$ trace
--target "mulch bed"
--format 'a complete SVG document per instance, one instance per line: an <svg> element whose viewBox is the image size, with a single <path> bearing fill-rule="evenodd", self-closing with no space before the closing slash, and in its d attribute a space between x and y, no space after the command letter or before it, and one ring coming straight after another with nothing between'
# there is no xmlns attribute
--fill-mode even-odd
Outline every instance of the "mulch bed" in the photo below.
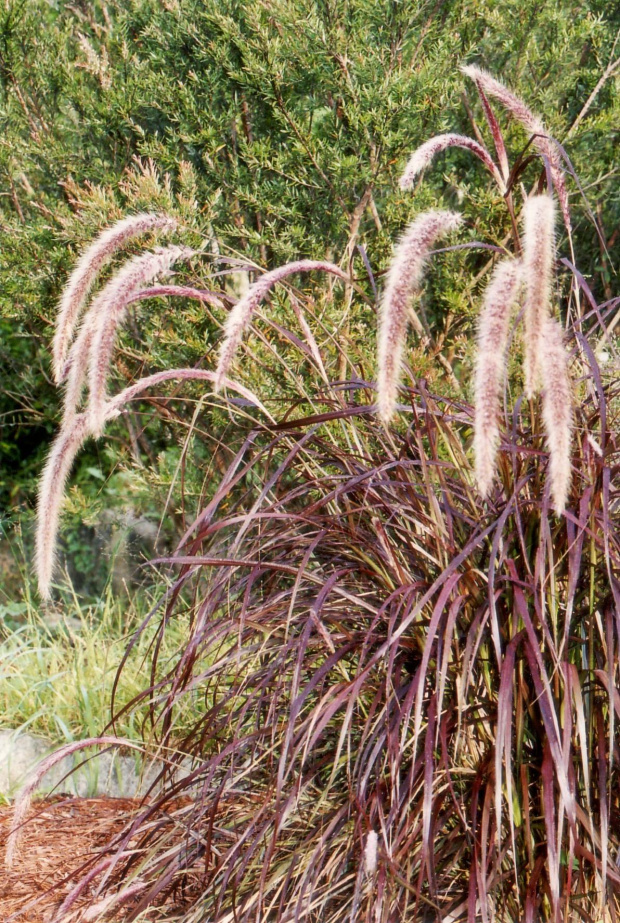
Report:
<svg viewBox="0 0 620 923"><path fill-rule="evenodd" d="M60 797L33 804L21 836L18 854L11 869L6 868L4 862L5 845L12 817L12 807L0 807L0 919L4 923L15 913L16 923L49 923L66 896L81 877L79 870L127 823L128 819L145 805L141 800L106 798L72 798ZM94 897L99 879L95 879L72 908L86 907ZM127 914L127 910L105 918L120 921Z"/></svg>

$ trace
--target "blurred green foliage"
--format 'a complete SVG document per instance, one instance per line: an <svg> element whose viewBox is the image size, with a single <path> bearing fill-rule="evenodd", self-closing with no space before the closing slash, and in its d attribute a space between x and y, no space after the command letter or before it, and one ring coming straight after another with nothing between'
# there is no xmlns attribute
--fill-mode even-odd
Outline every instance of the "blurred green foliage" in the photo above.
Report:
<svg viewBox="0 0 620 923"><path fill-rule="evenodd" d="M32 506L34 483L59 417L59 399L49 377L49 346L56 300L79 251L101 228L130 210L163 207L179 216L187 243L271 267L291 257L326 257L352 265L360 279L367 276L357 245L364 247L375 275L384 270L394 238L410 216L433 204L458 206L467 219L466 237L498 243L509 229L501 197L491 192L481 165L460 149L445 153L412 196L398 190L396 180L408 153L430 135L448 129L472 133L471 118L486 132L475 94L458 72L459 63L476 60L502 79L543 115L552 133L564 142L608 241L609 256L601 250L577 191L573 186L578 263L599 298L609 297L619 250L620 200L615 159L620 124L618 74L605 81L572 134L570 130L617 48L620 5L599 0L441 0L437 2L358 0L134 0L76 0L4 0L0 11L0 507L4 515ZM218 325L201 307L158 303L124 335L120 376L171 365L209 364ZM121 468L149 462L140 489L134 485L133 502L154 514L165 501L186 434L174 424L174 416L151 407L140 442L119 423L106 450L91 446L79 464L100 469L104 478ZM446 347L457 370L467 356L477 291L462 283L465 266L470 279L485 265L486 255L467 251L446 256L430 281L425 312L434 331L446 334ZM345 334L366 349L375 335L373 300L354 302ZM202 414L205 465L225 430L227 417L207 407ZM214 285L203 260L194 262L186 275L196 285ZM101 492L101 481L78 477L76 491L92 500ZM527 140L514 124L507 135L514 156ZM186 488L199 494L200 484L187 482Z"/></svg>

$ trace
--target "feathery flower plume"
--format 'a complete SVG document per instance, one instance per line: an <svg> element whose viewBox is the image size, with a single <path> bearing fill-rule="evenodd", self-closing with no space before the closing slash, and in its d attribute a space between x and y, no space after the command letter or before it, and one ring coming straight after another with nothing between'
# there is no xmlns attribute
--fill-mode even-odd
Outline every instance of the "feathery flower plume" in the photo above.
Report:
<svg viewBox="0 0 620 923"><path fill-rule="evenodd" d="M371 830L367 837L364 855L364 863L366 875L371 878L376 871L377 865L378 837L376 831Z"/></svg>
<svg viewBox="0 0 620 923"><path fill-rule="evenodd" d="M549 472L551 483L551 492L556 512L559 516L566 506L571 479L571 469L570 456L573 421L572 396L568 368L568 357L564 346L562 329L558 321L550 317L545 317L542 327L540 345L541 364L544 370L544 385L542 398L544 423L549 454Z"/></svg>
<svg viewBox="0 0 620 923"><path fill-rule="evenodd" d="M59 433L52 447L41 478L38 497L35 557L35 564L40 594L45 600L50 597L51 583L55 559L55 544L60 511L66 482L76 455L88 435L87 417L84 413L73 418Z"/></svg>
<svg viewBox="0 0 620 923"><path fill-rule="evenodd" d="M479 158L490 171L501 189L504 190L504 182L500 173L490 154L483 146L473 139L456 133L446 133L434 137L423 143L411 156L399 181L401 189L409 189L418 175L433 159L435 155L448 148L456 146L470 150Z"/></svg>
<svg viewBox="0 0 620 923"><path fill-rule="evenodd" d="M519 291L521 278L521 263L514 260L504 260L497 264L486 290L478 327L478 348L475 377L475 412L474 435L475 470L478 488L482 497L487 496L494 477L496 453L499 440L498 416L502 379L505 368L505 357L509 328L510 315Z"/></svg>
<svg viewBox="0 0 620 923"><path fill-rule="evenodd" d="M86 378L91 345L96 325L94 312L90 310L70 350L64 367L66 380L64 403L64 419L68 420L77 412ZM217 307L222 307L221 299L214 293L185 286L161 285L139 290L127 298L126 305L153 297L179 297L202 301Z"/></svg>
<svg viewBox="0 0 620 923"><path fill-rule="evenodd" d="M63 370L63 378L65 385L63 411L63 422L68 422L78 411L87 374L90 351L95 327L92 309L87 315L69 351Z"/></svg>
<svg viewBox="0 0 620 923"><path fill-rule="evenodd" d="M110 746L125 746L143 753L143 747L127 739L108 736L103 736L71 742L59 748L45 758L35 767L26 783L19 793L15 801L12 820L6 845L5 866L11 868L18 850L20 834L34 794L43 776L55 765L73 753L93 745Z"/></svg>
<svg viewBox="0 0 620 923"><path fill-rule="evenodd" d="M460 215L448 211L432 210L419 215L408 228L397 246L388 272L386 285L380 309L378 339L378 374L377 378L379 414L384 423L388 423L395 411L411 298L419 287L429 250L436 238L458 227L461 222Z"/></svg>
<svg viewBox="0 0 620 923"><path fill-rule="evenodd" d="M37 519L35 567L41 596L46 599L50 597L51 583L54 566L59 517L66 481L77 453L90 432L88 413L84 412L63 420L63 425L53 445L40 482ZM216 373L202 369L173 369L159 372L146 377L131 385L104 404L102 429L106 422L117 417L126 403L138 397L149 388L167 381L203 380L214 383ZM260 409L271 422L276 422L254 393L240 384L225 378L223 384Z"/></svg>
<svg viewBox="0 0 620 923"><path fill-rule="evenodd" d="M540 388L541 382L540 344L544 319L549 315L552 289L555 244L554 235L555 209L551 195L532 195L526 202L523 209L524 221L523 264L526 290L524 318L525 322L524 344L525 354L525 388L527 397L531 398Z"/></svg>
<svg viewBox="0 0 620 923"><path fill-rule="evenodd" d="M67 353L74 329L94 281L101 270L124 244L133 238L155 229L173 229L176 225L176 220L167 216L145 213L125 218L103 231L95 241L85 250L71 274L60 299L56 329L53 345L53 364L55 380L58 384L64 379L63 370Z"/></svg>
<svg viewBox="0 0 620 923"><path fill-rule="evenodd" d="M548 160L554 185L557 193L565 224L570 234L571 227L570 212L568 201L568 195L561 160L556 146L550 138L542 120L518 97L486 71L474 65L461 66L461 71L475 82L478 87L482 87L484 91L495 98L521 122L526 129L533 136L533 144L542 156Z"/></svg>
<svg viewBox="0 0 620 923"><path fill-rule="evenodd" d="M167 273L177 260L190 258L195 252L185 247L172 246L139 255L128 261L110 281L93 302L86 320L87 325L92 319L93 329L89 355L89 421L93 433L100 434L105 420L106 382L118 325L122 320L129 300L136 291L162 273Z"/></svg>
<svg viewBox="0 0 620 923"><path fill-rule="evenodd" d="M245 295L241 298L230 312L224 327L224 337L220 351L214 388L217 393L221 389L243 335L249 324L254 310L274 285L293 273L317 270L331 273L348 282L350 278L341 268L330 262L309 260L301 260L287 264L265 274L251 286Z"/></svg>

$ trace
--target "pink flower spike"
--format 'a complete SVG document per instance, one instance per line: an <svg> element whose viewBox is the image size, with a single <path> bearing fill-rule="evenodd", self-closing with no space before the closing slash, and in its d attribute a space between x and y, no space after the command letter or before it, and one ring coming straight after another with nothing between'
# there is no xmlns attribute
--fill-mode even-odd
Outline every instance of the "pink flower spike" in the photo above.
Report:
<svg viewBox="0 0 620 923"><path fill-rule="evenodd" d="M561 157L555 144L548 134L542 120L518 97L486 71L474 65L461 66L461 71L472 80L487 93L497 99L519 121L533 137L533 144L542 156L548 160L554 185L558 198L567 230L570 236L571 228L570 210Z"/></svg>
<svg viewBox="0 0 620 923"><path fill-rule="evenodd" d="M573 426L572 394L568 369L568 358L563 341L563 331L558 321L550 317L545 317L541 333L540 348L541 365L544 371L543 404L543 417L549 454L549 473L551 484L551 492L556 513L560 515L565 509L571 482L571 446Z"/></svg>
<svg viewBox="0 0 620 923"><path fill-rule="evenodd" d="M378 347L378 369L377 378L379 415L386 425L395 411L411 300L421 284L424 266L430 249L436 238L457 228L461 222L460 215L447 211L432 210L419 215L408 228L396 248L388 273L379 316Z"/></svg>
<svg viewBox="0 0 620 923"><path fill-rule="evenodd" d="M35 767L15 801L13 816L6 845L5 866L10 869L18 851L20 833L31 803L34 794L43 776L55 765L75 752L94 745L107 746L121 746L144 752L144 748L140 745L127 739L108 736L103 736L71 742L59 748L45 758Z"/></svg>
<svg viewBox="0 0 620 923"><path fill-rule="evenodd" d="M214 292L194 288L190 286L166 285L160 285L139 290L128 299L127 304L156 297L175 297L184 298L201 301L215 307L222 308L222 303L221 296Z"/></svg>
<svg viewBox="0 0 620 923"><path fill-rule="evenodd" d="M535 195L527 200L523 209L524 225L523 258L524 277L526 289L524 318L525 322L524 340L525 384L526 397L530 398L539 391L542 381L540 354L541 337L544 320L550 313L554 265L555 245L554 235L555 213L553 199L548 195Z"/></svg>
<svg viewBox="0 0 620 923"><path fill-rule="evenodd" d="M35 551L35 568L38 580L39 592L44 599L49 599L55 559L56 538L65 485L76 455L88 435L87 415L82 414L72 418L60 431L53 444L41 478L38 497Z"/></svg>
<svg viewBox="0 0 620 923"><path fill-rule="evenodd" d="M91 344L96 327L95 311L90 310L71 348L63 370L63 377L66 381L64 404L64 420L70 419L78 410L87 374ZM127 305L153 297L179 297L202 301L220 308L222 303L215 293L200 290L185 286L161 285L139 290L127 299Z"/></svg>
<svg viewBox="0 0 620 923"><path fill-rule="evenodd" d="M171 246L140 255L127 262L100 293L92 304L86 323L92 318L93 330L89 355L89 418L92 431L97 435L101 433L105 420L106 384L118 325L123 319L129 299L141 288L160 274L167 274L176 261L190 258L195 252L185 247Z"/></svg>
<svg viewBox="0 0 620 923"><path fill-rule="evenodd" d="M519 261L505 260L497 264L486 290L478 327L478 349L475 376L475 412L474 435L475 473L479 491L482 497L487 496L495 474L495 463L499 437L499 428L498 424L501 387L505 369L506 351L511 313L519 292L522 268Z"/></svg>
<svg viewBox="0 0 620 923"><path fill-rule="evenodd" d="M87 375L90 350L95 327L92 309L87 315L69 352L63 368L62 379L65 383L63 414L63 424L69 421L78 411Z"/></svg>
<svg viewBox="0 0 620 923"><path fill-rule="evenodd" d="M168 216L144 213L125 218L103 231L95 241L84 251L70 277L60 299L55 335L53 343L53 364L55 380L59 383L63 380L63 369L72 335L89 293L99 272L128 241L149 231L158 229L171 230L176 226L176 221Z"/></svg>
<svg viewBox="0 0 620 923"><path fill-rule="evenodd" d="M330 262L309 260L299 260L285 265L266 273L250 287L246 294L240 299L230 312L224 327L224 337L220 351L214 386L216 392L220 391L222 387L244 333L250 323L253 312L274 285L293 273L317 270L331 273L346 281L350 281L349 277L341 268Z"/></svg>
<svg viewBox="0 0 620 923"><path fill-rule="evenodd" d="M417 176L424 168L428 166L437 154L450 147L460 147L471 151L479 158L490 171L503 193L505 184L489 152L475 140L463 135L452 133L446 133L432 138L422 144L411 156L400 179L399 184L402 190L410 189Z"/></svg>

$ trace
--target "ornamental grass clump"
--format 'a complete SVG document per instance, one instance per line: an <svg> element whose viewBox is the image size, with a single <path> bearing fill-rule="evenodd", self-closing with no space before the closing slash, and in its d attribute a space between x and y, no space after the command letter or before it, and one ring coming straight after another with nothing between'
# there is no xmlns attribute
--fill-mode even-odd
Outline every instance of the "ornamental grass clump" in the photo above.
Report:
<svg viewBox="0 0 620 923"><path fill-rule="evenodd" d="M184 369L159 371L111 396L93 380L84 408L67 420L45 471L39 516L41 586L49 593L53 548L64 481L82 439L93 433L93 393L101 393L103 423L150 387L171 379L202 379L251 401L238 445L222 444L225 471L171 555L150 562L169 573L168 591L137 631L154 634L150 675L134 705L149 703L149 735L190 774L167 783L79 873L68 908L96 864L109 861L110 873L92 895L93 906L112 910L121 899L128 920L136 920L199 879L202 891L183 912L183 923L395 921L440 920L444 923L498 923L616 919L620 911L620 771L618 766L620 611L620 385L602 374L587 340L601 335L619 300L593 304L589 315L572 311L575 287L561 284L565 266L578 286L586 284L571 264L556 257L553 196L564 206L552 141L524 103L479 69L472 71L497 154L481 156L508 208L506 244L465 243L488 258L473 368L472 401L442 393L425 378L401 376L408 322L420 293L423 269L444 259L433 242L464 224L455 213L438 209L417 214L398 245L386 276L379 314L377 383L326 332L321 306L298 290L291 292L297 323L291 330L256 308L277 281L290 291L290 272L320 269L341 277L351 291L363 293L363 281L324 261L300 261L265 274L232 309L225 326L217 371ZM317 386L299 385L284 407L227 377L241 340L251 327L263 336L271 364L315 363ZM522 159L511 167L500 126L485 93L507 106L531 133L542 160L540 174ZM447 135L413 155L404 185L439 152L455 144L481 154L460 135ZM174 658L161 642L178 613L188 618L188 638ZM90 336L87 366L107 374L111 353ZM200 704L191 728L175 721L185 702ZM174 808L175 831L153 819L164 808ZM130 299L125 296L100 315L117 319ZM132 298L174 288L166 285L134 292ZM349 362L353 374L344 382L337 373ZM201 289L175 287L198 299Z"/></svg>

